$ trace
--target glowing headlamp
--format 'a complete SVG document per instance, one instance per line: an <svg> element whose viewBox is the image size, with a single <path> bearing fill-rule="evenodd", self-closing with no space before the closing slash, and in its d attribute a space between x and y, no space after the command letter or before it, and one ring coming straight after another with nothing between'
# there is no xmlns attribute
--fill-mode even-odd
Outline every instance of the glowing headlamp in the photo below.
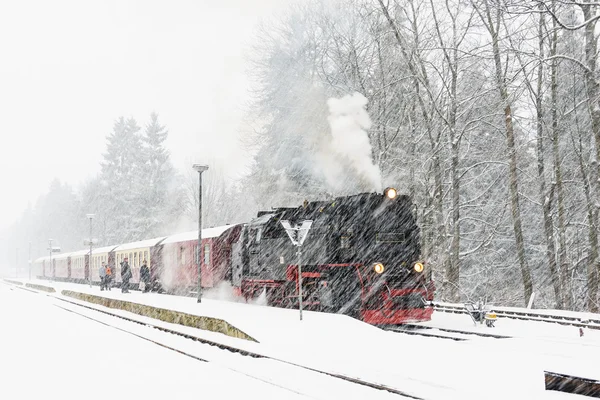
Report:
<svg viewBox="0 0 600 400"><path fill-rule="evenodd" d="M381 263L377 263L373 265L373 269L376 273L380 274L383 273L385 269L383 264Z"/></svg>
<svg viewBox="0 0 600 400"><path fill-rule="evenodd" d="M397 197L397 191L395 188L389 187L384 191L385 196L389 199L393 199Z"/></svg>

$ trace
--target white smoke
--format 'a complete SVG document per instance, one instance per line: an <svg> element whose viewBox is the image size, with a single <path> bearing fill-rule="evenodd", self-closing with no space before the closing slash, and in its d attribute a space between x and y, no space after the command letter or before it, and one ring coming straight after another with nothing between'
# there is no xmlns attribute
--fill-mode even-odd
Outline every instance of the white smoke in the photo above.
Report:
<svg viewBox="0 0 600 400"><path fill-rule="evenodd" d="M323 151L317 157L317 161L327 182L334 191L346 193L382 191L382 181L380 169L372 162L372 149L367 132L371 125L371 121L365 107L368 102L367 98L360 93L356 92L351 95L347 95L341 98L329 98L328 103L330 115L328 119L332 135L324 144Z"/></svg>
<svg viewBox="0 0 600 400"><path fill-rule="evenodd" d="M229 281L224 280L220 282L213 288L205 289L203 297L211 299L221 301L236 302L241 303L245 302L244 298L240 296L235 295L234 288Z"/></svg>

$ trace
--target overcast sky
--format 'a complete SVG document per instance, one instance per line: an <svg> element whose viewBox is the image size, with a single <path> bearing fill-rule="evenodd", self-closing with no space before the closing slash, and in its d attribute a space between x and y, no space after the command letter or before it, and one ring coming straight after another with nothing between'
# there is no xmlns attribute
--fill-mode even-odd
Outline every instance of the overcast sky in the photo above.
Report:
<svg viewBox="0 0 600 400"><path fill-rule="evenodd" d="M0 124L2 142L0 146L0 180L3 194L0 198L0 229L12 223L31 201L32 205L40 194L46 192L51 181L56 177L75 186L98 173L106 138L118 116L134 117L143 128L153 110L158 112L160 120L169 130L168 146L176 167L182 171L195 161L216 163L231 160L231 171L243 164L237 161L242 155L236 137L244 105L248 102L245 58L250 48L253 30L261 18L268 18L289 6L290 0L231 0L149 1L18 0L0 2Z"/></svg>

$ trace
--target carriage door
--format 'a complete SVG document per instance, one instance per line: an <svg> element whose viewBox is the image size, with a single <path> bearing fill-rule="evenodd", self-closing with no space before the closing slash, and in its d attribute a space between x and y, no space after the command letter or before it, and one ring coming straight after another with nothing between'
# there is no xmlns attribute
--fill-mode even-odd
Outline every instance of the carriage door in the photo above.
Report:
<svg viewBox="0 0 600 400"><path fill-rule="evenodd" d="M150 259L148 260L149 264L148 266L150 271L151 282L158 281L162 274L163 258L163 249L164 245L160 244L150 248Z"/></svg>
<svg viewBox="0 0 600 400"><path fill-rule="evenodd" d="M113 251L108 254L108 258L107 265L110 266L111 270L114 276L115 264L115 252Z"/></svg>

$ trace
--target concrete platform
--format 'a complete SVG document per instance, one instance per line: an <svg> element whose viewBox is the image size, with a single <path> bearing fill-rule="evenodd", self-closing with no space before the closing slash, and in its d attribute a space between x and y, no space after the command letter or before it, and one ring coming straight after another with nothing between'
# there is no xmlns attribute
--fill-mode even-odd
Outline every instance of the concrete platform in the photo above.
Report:
<svg viewBox="0 0 600 400"><path fill-rule="evenodd" d="M63 289L118 300L122 300L159 308L164 308L184 313L224 320L254 338L257 342L277 346L281 345L286 346L297 339L303 342L317 342L329 346L339 343L341 336L358 336L362 337L385 332L373 326L344 315L320 313L319 312L303 311L303 321L299 320L299 311L246 303L221 300L207 297L218 296L214 293L208 293L199 304L195 298L153 293L142 293L133 289L128 293L121 293L120 288L113 288L109 291L100 291L100 287L78 284L40 280L25 281L17 280L23 283L51 287L59 294Z"/></svg>

